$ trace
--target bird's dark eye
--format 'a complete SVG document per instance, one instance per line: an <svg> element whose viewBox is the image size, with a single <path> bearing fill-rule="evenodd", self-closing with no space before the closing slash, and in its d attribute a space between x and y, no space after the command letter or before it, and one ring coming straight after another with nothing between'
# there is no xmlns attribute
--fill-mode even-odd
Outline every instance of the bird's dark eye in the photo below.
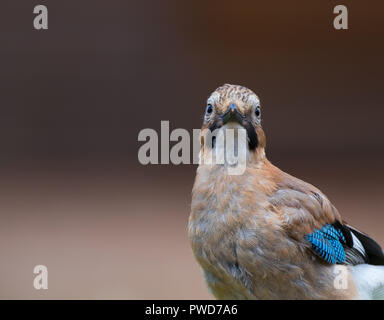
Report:
<svg viewBox="0 0 384 320"><path fill-rule="evenodd" d="M256 117L260 117L261 111L260 112L260 108L261 107L257 106L255 112Z"/></svg>
<svg viewBox="0 0 384 320"><path fill-rule="evenodd" d="M211 114L213 112L213 108L211 104L208 104L206 108L206 112L207 114Z"/></svg>

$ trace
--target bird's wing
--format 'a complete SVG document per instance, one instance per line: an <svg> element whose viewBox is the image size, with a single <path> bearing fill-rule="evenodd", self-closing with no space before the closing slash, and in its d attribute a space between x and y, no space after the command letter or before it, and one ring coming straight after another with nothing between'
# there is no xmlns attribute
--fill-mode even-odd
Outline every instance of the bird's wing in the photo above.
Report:
<svg viewBox="0 0 384 320"><path fill-rule="evenodd" d="M346 244L346 240L343 234L336 226L329 224L325 224L322 228L315 231L307 235L305 235L305 239L311 244L313 251L317 253L321 258L327 262L332 264L339 263L344 263L346 260L346 253L344 249L344 245Z"/></svg>
<svg viewBox="0 0 384 320"><path fill-rule="evenodd" d="M344 223L343 222L337 210L323 193L313 186L287 174L283 173L280 180L277 183L278 188L269 199L270 204L279 212L283 227L287 231L288 235L300 242L309 244L313 252L327 262L332 264L339 263L352 265L363 264L384 265L384 256L383 251L377 242L362 232Z"/></svg>
<svg viewBox="0 0 384 320"><path fill-rule="evenodd" d="M384 265L384 254L382 249L376 241L366 234L360 231L355 228L350 226L345 223L341 223L337 222L336 224L338 229L342 232L346 240L345 252L346 254L346 263L348 264L355 265L365 263L373 265Z"/></svg>

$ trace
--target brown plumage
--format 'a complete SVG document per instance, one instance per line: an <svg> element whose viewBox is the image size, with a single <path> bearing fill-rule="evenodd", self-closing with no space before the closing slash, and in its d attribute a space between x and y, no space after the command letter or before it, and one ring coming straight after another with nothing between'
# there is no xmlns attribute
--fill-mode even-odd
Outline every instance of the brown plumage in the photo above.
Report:
<svg viewBox="0 0 384 320"><path fill-rule="evenodd" d="M248 149L245 173L238 175L228 175L227 164L201 164L198 168L192 194L192 202L189 223L189 233L192 249L203 270L208 286L216 298L223 299L352 299L361 297L351 264L337 265L339 269L347 275L347 288L335 289L335 264L329 264L316 254L305 236L327 224L338 224L349 240L353 236L347 226L343 226L339 213L323 193L313 186L282 171L270 163L265 155L266 138L261 125L259 98L250 90L244 87L227 84L214 91L209 98L202 129L225 129L229 122L236 122L235 127L247 128L248 142ZM346 253L355 250L356 240L344 246ZM224 121L229 108L236 110L236 116ZM202 149L201 154L202 159L214 147L210 150ZM206 136L202 135L203 143ZM380 252L375 251L380 257Z"/></svg>

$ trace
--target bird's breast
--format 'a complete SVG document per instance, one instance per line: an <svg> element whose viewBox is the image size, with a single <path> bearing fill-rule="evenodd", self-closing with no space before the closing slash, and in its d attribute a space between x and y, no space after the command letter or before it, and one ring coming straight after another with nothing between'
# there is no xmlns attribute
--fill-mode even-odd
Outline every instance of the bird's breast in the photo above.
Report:
<svg viewBox="0 0 384 320"><path fill-rule="evenodd" d="M194 253L201 264L214 264L218 261L222 262L225 258L229 264L233 261L237 261L238 247L248 244L256 248L255 254L264 255L267 251L268 244L273 245L269 240L273 239L281 228L277 213L269 210L268 193L263 187L269 182L253 174L246 174L239 176L229 176L221 167L199 168L192 194L191 214L189 221L189 235Z"/></svg>

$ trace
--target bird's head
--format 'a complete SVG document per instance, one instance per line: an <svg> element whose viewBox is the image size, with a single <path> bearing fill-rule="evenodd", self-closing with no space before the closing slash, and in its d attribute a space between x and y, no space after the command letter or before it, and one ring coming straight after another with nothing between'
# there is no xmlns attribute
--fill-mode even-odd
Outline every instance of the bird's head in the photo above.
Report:
<svg viewBox="0 0 384 320"><path fill-rule="evenodd" d="M261 126L261 110L260 101L257 95L252 91L245 87L237 85L225 84L214 91L209 97L206 105L202 130L208 129L212 132L217 129L226 128L245 128L247 135L247 145L249 152L261 155L264 154L264 150L266 143L265 135Z"/></svg>

